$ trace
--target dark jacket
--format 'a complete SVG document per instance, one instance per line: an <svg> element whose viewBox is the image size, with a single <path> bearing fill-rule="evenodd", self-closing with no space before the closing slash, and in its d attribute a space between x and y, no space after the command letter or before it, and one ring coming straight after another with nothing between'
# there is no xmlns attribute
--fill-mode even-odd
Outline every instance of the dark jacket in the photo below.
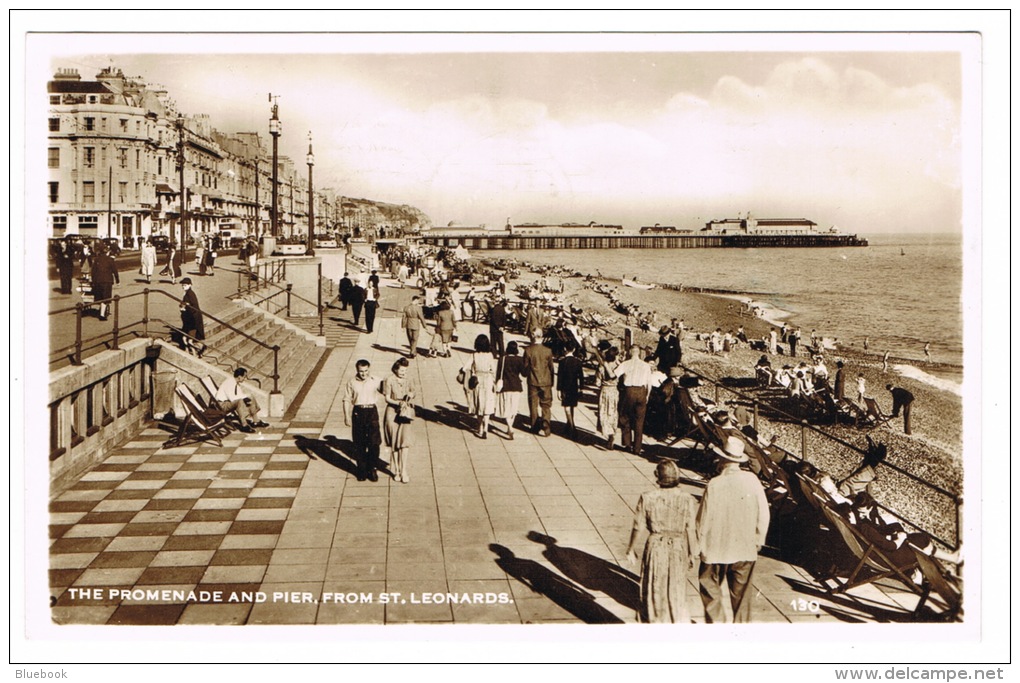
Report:
<svg viewBox="0 0 1020 683"><path fill-rule="evenodd" d="M94 258L92 266L92 281L96 284L108 284L119 283L119 276L114 259L106 254L97 254Z"/></svg>
<svg viewBox="0 0 1020 683"><path fill-rule="evenodd" d="M552 387L554 375L554 363L552 351L542 343L538 342L529 345L524 351L525 367L529 385Z"/></svg>
<svg viewBox="0 0 1020 683"><path fill-rule="evenodd" d="M185 292L183 298L184 306L181 312L183 330L196 339L201 340L205 340L204 322L204 318L200 308L197 296L192 288Z"/></svg>
<svg viewBox="0 0 1020 683"><path fill-rule="evenodd" d="M523 356L514 356L505 356L503 359L503 366L502 373L500 378L503 382L501 392L523 392L522 379L527 373Z"/></svg>

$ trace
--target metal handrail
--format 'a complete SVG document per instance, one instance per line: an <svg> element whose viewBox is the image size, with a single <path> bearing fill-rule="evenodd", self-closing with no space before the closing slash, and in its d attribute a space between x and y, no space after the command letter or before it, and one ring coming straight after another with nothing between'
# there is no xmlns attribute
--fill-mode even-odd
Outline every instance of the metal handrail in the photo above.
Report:
<svg viewBox="0 0 1020 683"><path fill-rule="evenodd" d="M801 430L801 453L800 460L807 461L807 432L811 431L822 437L865 456L867 451L810 423L799 416L792 415L772 403L746 394L724 384L717 380L695 370L689 366L681 364L682 368L688 373L713 385L715 389L715 401L718 405L718 391L722 389L752 404L753 408L753 428L758 431L758 405L762 404L800 426ZM884 460L878 465L896 472L931 490L952 500L956 509L956 536L958 540L956 544L951 544L942 539L937 539L948 545L958 547L962 525L962 517L963 495L945 489L937 485ZM917 524L905 519L903 520L915 528L920 528Z"/></svg>
<svg viewBox="0 0 1020 683"><path fill-rule="evenodd" d="M257 306L283 293L287 295L286 311L288 318L291 314L291 299L295 298L309 305L314 306L318 313L319 323L319 336L323 336L324 322L324 312L328 306L322 304L321 269L320 264L319 273L318 302L313 302L300 295L293 292L292 284L288 283L285 287L273 281L263 278L257 274L250 274L247 292L251 293L250 282L254 281L260 284L255 289L260 289L264 287L274 287L281 290L250 303ZM241 294L242 289L239 277L238 294Z"/></svg>
<svg viewBox="0 0 1020 683"><path fill-rule="evenodd" d="M71 307L51 311L49 315L54 316L74 311L76 318L76 337L73 346L57 350L62 352L68 348L75 348L71 361L75 365L82 365L82 352L85 348L84 343L96 340L111 338L113 351L118 349L121 331L142 325L142 336L149 337L149 323L156 320L149 318L149 294L159 294L181 305L188 305L183 300L163 290L145 288L141 292L94 301L93 305L111 303L113 310L113 327L109 334L83 339L81 322L85 306L80 301ZM273 352L273 393L278 393L279 367L279 345L270 345L237 328L212 314L203 312L203 317L212 320L248 340ZM133 322L123 328L120 327L120 302L135 297L143 297L143 318L139 321ZM87 347L95 348L99 344Z"/></svg>

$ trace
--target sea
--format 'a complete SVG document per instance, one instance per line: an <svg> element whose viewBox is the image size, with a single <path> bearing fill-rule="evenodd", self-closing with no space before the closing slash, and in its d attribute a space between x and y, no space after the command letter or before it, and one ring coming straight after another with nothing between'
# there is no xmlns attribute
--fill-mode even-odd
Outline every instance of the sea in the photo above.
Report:
<svg viewBox="0 0 1020 683"><path fill-rule="evenodd" d="M545 250L525 250L478 252L483 258L512 258L538 264L557 265L610 278L635 278L642 282L727 290L735 299L751 300L765 311L765 317L779 325L783 321L800 327L805 338L815 329L818 335L833 339L842 346L863 350L878 354L889 351L891 358L924 361L924 344L929 343L933 362L957 367L940 369L940 374L958 375L963 361L963 240L957 233L867 235L869 247L821 248Z"/></svg>

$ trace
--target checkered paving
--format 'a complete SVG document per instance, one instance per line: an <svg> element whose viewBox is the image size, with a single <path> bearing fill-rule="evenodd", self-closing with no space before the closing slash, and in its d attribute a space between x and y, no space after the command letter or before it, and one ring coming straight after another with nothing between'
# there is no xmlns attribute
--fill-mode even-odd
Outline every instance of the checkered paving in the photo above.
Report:
<svg viewBox="0 0 1020 683"><path fill-rule="evenodd" d="M158 448L168 435L160 429L148 429L121 447L50 504L50 581L54 621L120 624L171 624L185 621L189 609L200 622L244 622L249 618L252 602L227 604L169 600L123 599L112 591L148 589L206 592L257 591L271 576L274 555L285 527L297 523L290 517L310 459L294 442L298 435L318 436L323 422L279 423L256 434L235 433L223 440L223 447L202 443L168 449Z"/></svg>

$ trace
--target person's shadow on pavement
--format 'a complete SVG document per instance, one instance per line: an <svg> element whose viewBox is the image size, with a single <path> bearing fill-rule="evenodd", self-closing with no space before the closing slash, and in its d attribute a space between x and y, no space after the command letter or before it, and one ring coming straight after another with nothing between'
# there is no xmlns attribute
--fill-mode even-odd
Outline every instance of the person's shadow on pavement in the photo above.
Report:
<svg viewBox="0 0 1020 683"><path fill-rule="evenodd" d="M535 561L516 557L512 551L504 546L493 543L488 546L497 556L496 563L505 572L535 592L547 597L568 612L586 623L596 624L624 623L621 619L596 602L595 597L569 580L558 575Z"/></svg>

